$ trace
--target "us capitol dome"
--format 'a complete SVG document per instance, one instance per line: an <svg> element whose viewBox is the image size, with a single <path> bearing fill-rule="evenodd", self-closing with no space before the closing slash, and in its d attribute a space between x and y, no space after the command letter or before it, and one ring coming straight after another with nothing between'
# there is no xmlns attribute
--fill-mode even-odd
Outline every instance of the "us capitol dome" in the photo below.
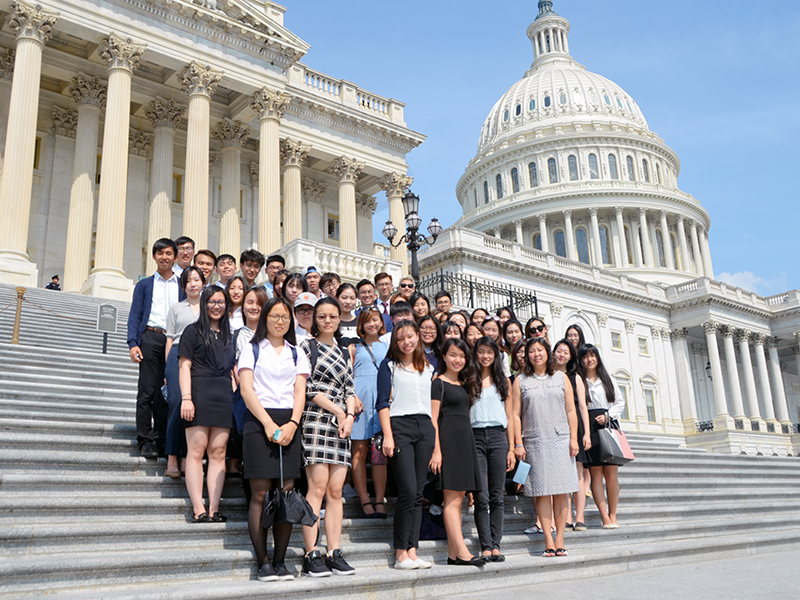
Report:
<svg viewBox="0 0 800 600"><path fill-rule="evenodd" d="M552 1L539 1L539 13L526 32L533 45L534 60L528 72L496 102L481 128L477 152L457 184L456 192L464 213L455 226L469 228L574 260L624 273L640 279L673 284L713 275L708 239L710 216L693 196L680 190L677 181L680 168L679 158L649 126L638 104L618 85L603 76L589 72L571 57L569 47L570 23L554 11Z"/></svg>

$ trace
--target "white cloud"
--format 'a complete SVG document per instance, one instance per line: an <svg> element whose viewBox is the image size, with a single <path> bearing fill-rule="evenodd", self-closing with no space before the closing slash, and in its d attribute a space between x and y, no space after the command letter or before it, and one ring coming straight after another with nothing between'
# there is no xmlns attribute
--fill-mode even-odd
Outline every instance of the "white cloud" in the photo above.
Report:
<svg viewBox="0 0 800 600"><path fill-rule="evenodd" d="M768 280L757 275L749 271L745 271L731 274L726 272L718 274L716 279L734 286L766 296L777 294L787 291L787 274L783 272L780 276Z"/></svg>

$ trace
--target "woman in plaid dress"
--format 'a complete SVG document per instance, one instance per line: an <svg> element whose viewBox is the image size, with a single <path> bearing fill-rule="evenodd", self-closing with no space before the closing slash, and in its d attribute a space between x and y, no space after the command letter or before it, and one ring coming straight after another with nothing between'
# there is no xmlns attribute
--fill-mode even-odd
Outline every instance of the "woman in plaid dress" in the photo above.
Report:
<svg viewBox="0 0 800 600"><path fill-rule="evenodd" d="M319 514L324 496L326 500L325 531L328 555L324 557L316 546L317 526L304 527L305 557L302 571L305 576L354 575L354 569L345 561L339 548L343 514L342 491L350 464L350 434L355 417L354 413L356 400L351 366L346 353L338 344L338 330L341 318L341 309L335 299L326 297L315 304L311 333L313 337L300 345L300 350L306 354L312 367L306 386L306 404L303 416L302 434L304 458L308 483L307 499L315 513Z"/></svg>

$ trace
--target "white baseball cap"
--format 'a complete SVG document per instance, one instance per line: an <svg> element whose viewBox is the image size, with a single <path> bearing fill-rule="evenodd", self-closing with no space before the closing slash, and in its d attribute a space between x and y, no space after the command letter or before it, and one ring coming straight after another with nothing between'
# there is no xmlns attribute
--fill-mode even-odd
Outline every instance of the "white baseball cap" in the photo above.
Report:
<svg viewBox="0 0 800 600"><path fill-rule="evenodd" d="M295 309L301 306L309 306L314 307L318 301L317 297L313 294L309 292L303 292L297 296L294 305Z"/></svg>

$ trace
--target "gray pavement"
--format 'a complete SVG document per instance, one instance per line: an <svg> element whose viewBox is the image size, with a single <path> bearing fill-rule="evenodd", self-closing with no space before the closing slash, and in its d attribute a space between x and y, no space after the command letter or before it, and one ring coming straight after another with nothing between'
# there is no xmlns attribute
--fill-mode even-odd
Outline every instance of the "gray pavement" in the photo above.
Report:
<svg viewBox="0 0 800 600"><path fill-rule="evenodd" d="M764 600L800 598L800 583L798 579L800 559L800 551L786 551L646 569L585 580L567 581L519 586L479 593L447 596L445 600L484 600L488 595L516 600L535 598L551 600L596 600L605 598L616 600L677 599L706 600Z"/></svg>

